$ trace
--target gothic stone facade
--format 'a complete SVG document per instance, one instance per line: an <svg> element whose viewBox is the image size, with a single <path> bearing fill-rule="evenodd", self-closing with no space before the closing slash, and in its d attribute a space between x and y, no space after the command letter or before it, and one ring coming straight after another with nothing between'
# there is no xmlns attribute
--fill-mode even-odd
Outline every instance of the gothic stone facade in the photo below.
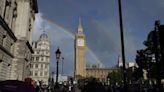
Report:
<svg viewBox="0 0 164 92"><path fill-rule="evenodd" d="M87 68L86 71L86 76L87 78L92 77L94 77L98 79L102 82L106 82L107 80L107 78L108 74L114 71L117 71L117 69L106 68L94 67L90 67L92 68Z"/></svg>
<svg viewBox="0 0 164 92"><path fill-rule="evenodd" d="M74 73L75 71L74 76L76 80L77 80L81 78L86 77L86 64L85 55L86 47L85 36L83 32L83 29L80 18L79 21L79 22L76 35L75 36L75 66Z"/></svg>

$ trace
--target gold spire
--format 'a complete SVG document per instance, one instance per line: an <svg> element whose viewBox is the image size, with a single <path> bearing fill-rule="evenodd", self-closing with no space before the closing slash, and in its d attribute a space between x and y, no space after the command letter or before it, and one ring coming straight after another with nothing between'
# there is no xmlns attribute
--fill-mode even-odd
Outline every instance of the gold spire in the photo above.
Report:
<svg viewBox="0 0 164 92"><path fill-rule="evenodd" d="M77 32L79 34L83 34L83 30L81 21L81 17L79 17L79 20Z"/></svg>
<svg viewBox="0 0 164 92"><path fill-rule="evenodd" d="M81 19L81 17L79 17L79 21L78 28L82 28Z"/></svg>

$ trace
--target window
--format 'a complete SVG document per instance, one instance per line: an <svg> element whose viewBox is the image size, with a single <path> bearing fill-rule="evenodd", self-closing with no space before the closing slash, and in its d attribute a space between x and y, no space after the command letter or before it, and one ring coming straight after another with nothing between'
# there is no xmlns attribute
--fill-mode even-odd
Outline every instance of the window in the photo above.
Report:
<svg viewBox="0 0 164 92"><path fill-rule="evenodd" d="M43 68L43 64L41 64L41 70Z"/></svg>
<svg viewBox="0 0 164 92"><path fill-rule="evenodd" d="M17 10L16 6L17 8L17 3L15 1L15 6L13 10L13 16L11 28L13 32L15 31L15 27L17 15Z"/></svg>
<svg viewBox="0 0 164 92"><path fill-rule="evenodd" d="M35 76L38 76L38 74L39 73L35 72Z"/></svg>
<svg viewBox="0 0 164 92"><path fill-rule="evenodd" d="M6 34L4 34L3 37L2 43L4 47L6 43L6 37L7 39ZM5 31L5 33L6 33L6 32Z"/></svg>
<svg viewBox="0 0 164 92"><path fill-rule="evenodd" d="M36 54L39 54L39 51L36 51Z"/></svg>
<svg viewBox="0 0 164 92"><path fill-rule="evenodd" d="M43 61L43 57L41 57L41 61Z"/></svg>
<svg viewBox="0 0 164 92"><path fill-rule="evenodd" d="M11 1L9 1L7 0L6 3L6 5L4 15L5 20L7 23L8 25L9 23L10 17L9 19L10 15L9 17L10 11L9 13L11 5Z"/></svg>
<svg viewBox="0 0 164 92"><path fill-rule="evenodd" d="M36 61L40 60L39 59L39 57L36 57Z"/></svg>
<svg viewBox="0 0 164 92"><path fill-rule="evenodd" d="M35 64L35 68L38 68L38 64Z"/></svg>

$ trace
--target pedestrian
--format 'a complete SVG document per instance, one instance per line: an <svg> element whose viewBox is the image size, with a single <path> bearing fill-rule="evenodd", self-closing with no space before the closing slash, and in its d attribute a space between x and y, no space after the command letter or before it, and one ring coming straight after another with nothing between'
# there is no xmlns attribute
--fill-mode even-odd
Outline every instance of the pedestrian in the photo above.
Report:
<svg viewBox="0 0 164 92"><path fill-rule="evenodd" d="M82 91L83 92L105 92L106 91L105 88L102 84L103 83L97 82L95 78L93 78L92 81L87 84Z"/></svg>
<svg viewBox="0 0 164 92"><path fill-rule="evenodd" d="M68 89L69 91L69 92L73 91L72 90L71 84Z"/></svg>
<svg viewBox="0 0 164 92"><path fill-rule="evenodd" d="M39 92L39 88L40 90L39 86L36 86L35 90L37 91L35 92Z"/></svg>
<svg viewBox="0 0 164 92"><path fill-rule="evenodd" d="M110 85L107 87L107 91L105 92L112 92L112 89Z"/></svg>

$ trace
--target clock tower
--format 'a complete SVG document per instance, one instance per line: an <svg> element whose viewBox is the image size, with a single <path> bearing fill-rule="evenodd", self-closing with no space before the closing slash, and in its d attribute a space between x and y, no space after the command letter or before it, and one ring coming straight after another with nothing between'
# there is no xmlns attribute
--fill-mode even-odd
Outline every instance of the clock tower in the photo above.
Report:
<svg viewBox="0 0 164 92"><path fill-rule="evenodd" d="M74 69L74 76L76 80L80 79L81 78L86 77L86 68L85 53L86 44L85 40L85 36L83 32L83 28L81 23L81 19L79 17L79 22L76 34L75 35L75 43L74 44L75 48L74 46L75 50L75 61L74 66L75 64Z"/></svg>

